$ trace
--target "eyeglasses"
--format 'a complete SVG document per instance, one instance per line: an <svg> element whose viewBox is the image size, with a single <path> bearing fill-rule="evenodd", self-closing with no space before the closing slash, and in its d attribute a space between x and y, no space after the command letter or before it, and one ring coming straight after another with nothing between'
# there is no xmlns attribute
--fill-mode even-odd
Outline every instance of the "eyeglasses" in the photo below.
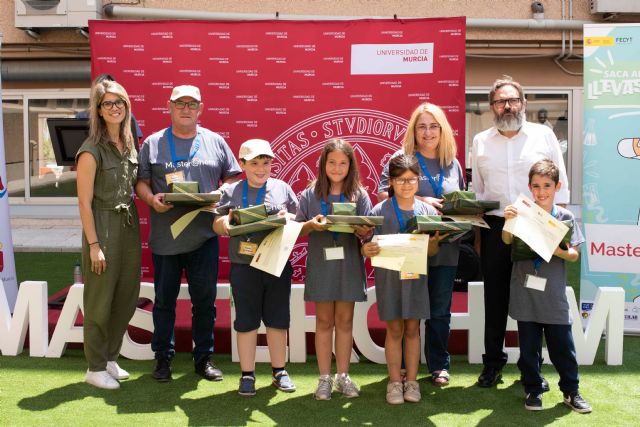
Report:
<svg viewBox="0 0 640 427"><path fill-rule="evenodd" d="M104 101L99 105L102 107L108 110L112 110L114 106L119 109L123 108L125 104L124 100L120 99L119 99L115 101Z"/></svg>
<svg viewBox="0 0 640 427"><path fill-rule="evenodd" d="M412 177L408 178L393 178L394 182L399 185L403 185L407 184L414 185L418 183L419 179L418 177Z"/></svg>
<svg viewBox="0 0 640 427"><path fill-rule="evenodd" d="M187 105L190 110L196 110L199 108L200 102L196 101L184 102L186 101L171 101L174 105L176 108L181 110L185 108Z"/></svg>
<svg viewBox="0 0 640 427"><path fill-rule="evenodd" d="M522 100L521 98L509 98L505 99L501 99L492 101L491 104L496 106L499 108L504 108L508 102L510 106L518 106L521 104Z"/></svg>
<svg viewBox="0 0 640 427"><path fill-rule="evenodd" d="M422 124L421 124L416 127L416 130L419 132L434 131L432 132L438 131L442 128L441 127L440 125L436 123L432 123L428 125Z"/></svg>

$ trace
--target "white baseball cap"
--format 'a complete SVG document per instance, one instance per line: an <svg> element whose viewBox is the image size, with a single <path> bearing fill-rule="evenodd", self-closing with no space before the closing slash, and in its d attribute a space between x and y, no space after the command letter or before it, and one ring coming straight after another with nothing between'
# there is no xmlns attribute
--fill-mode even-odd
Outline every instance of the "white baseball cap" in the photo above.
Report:
<svg viewBox="0 0 640 427"><path fill-rule="evenodd" d="M246 161L251 160L261 155L265 155L270 157L275 158L275 156L271 149L270 144L268 141L260 139L251 139L244 142L240 147L239 154L239 158Z"/></svg>
<svg viewBox="0 0 640 427"><path fill-rule="evenodd" d="M199 88L191 85L180 85L182 86L177 86L173 88L170 99L171 101L175 101L182 97L190 97L194 99L199 102L201 102L201 97L200 93Z"/></svg>

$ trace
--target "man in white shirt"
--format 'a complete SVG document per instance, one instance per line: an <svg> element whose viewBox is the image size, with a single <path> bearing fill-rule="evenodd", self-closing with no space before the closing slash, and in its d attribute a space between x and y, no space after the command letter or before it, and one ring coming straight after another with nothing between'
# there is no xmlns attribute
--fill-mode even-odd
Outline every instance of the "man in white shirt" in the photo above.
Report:
<svg viewBox="0 0 640 427"><path fill-rule="evenodd" d="M551 160L559 167L561 187L556 196L556 203L566 205L569 201L568 180L560 146L552 130L547 126L525 121L526 100L521 85L507 75L495 81L489 95L490 108L494 115L494 126L474 136L471 159L472 167L472 185L478 199L500 201L500 208L486 213L485 218L491 229L481 229L479 245L484 282L485 326L483 363L484 367L477 384L482 387L491 387L500 380L502 367L506 364L507 356L503 349L508 309L511 268L510 247L502 242L501 233L504 224L503 209L514 202L520 193L532 197L528 187L528 175L530 167L537 161L546 158Z"/></svg>

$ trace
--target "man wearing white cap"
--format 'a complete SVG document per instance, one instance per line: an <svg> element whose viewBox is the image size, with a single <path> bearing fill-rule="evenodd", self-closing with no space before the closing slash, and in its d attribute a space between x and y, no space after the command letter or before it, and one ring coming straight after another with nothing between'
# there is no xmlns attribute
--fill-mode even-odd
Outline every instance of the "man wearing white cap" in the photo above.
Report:
<svg viewBox="0 0 640 427"><path fill-rule="evenodd" d="M171 380L171 360L175 356L174 339L175 309L182 276L185 270L192 303L192 337L194 344L193 355L196 373L208 380L218 381L223 379L223 374L211 361L214 345L213 331L216 315L215 303L218 267L218 239L212 228L212 213L200 212L181 234L174 239L169 228L178 219L194 208L188 207L174 207L164 203L164 194L169 192L169 183L191 181L198 182L199 192L206 193L217 190L221 183L236 181L241 170L229 147L221 136L196 124L204 109L199 89L194 86L184 85L174 87L167 105L170 112L171 125L149 136L144 142L139 155L138 181L136 187L137 196L151 207L150 211L151 229L149 240L154 268L155 300L153 310L154 331L152 341L152 349L155 353L156 365L152 376L162 382Z"/></svg>

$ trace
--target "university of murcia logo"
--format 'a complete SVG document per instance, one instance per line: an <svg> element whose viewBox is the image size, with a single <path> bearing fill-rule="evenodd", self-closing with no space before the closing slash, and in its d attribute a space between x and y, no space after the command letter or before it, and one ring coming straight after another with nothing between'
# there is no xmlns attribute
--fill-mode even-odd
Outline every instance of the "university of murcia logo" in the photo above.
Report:
<svg viewBox="0 0 640 427"><path fill-rule="evenodd" d="M372 198L372 204L376 203L375 195L377 191L381 171L391 154L400 148L407 125L407 119L383 111L364 109L341 109L318 114L295 124L274 139L272 143L272 149L276 157L273 162L272 171L273 176L286 182L292 187L298 196L316 178L319 157L325 143L334 138L340 138L349 141L354 148L359 164L361 182ZM291 259L294 270L294 281L303 281L306 255L306 243L297 243Z"/></svg>

